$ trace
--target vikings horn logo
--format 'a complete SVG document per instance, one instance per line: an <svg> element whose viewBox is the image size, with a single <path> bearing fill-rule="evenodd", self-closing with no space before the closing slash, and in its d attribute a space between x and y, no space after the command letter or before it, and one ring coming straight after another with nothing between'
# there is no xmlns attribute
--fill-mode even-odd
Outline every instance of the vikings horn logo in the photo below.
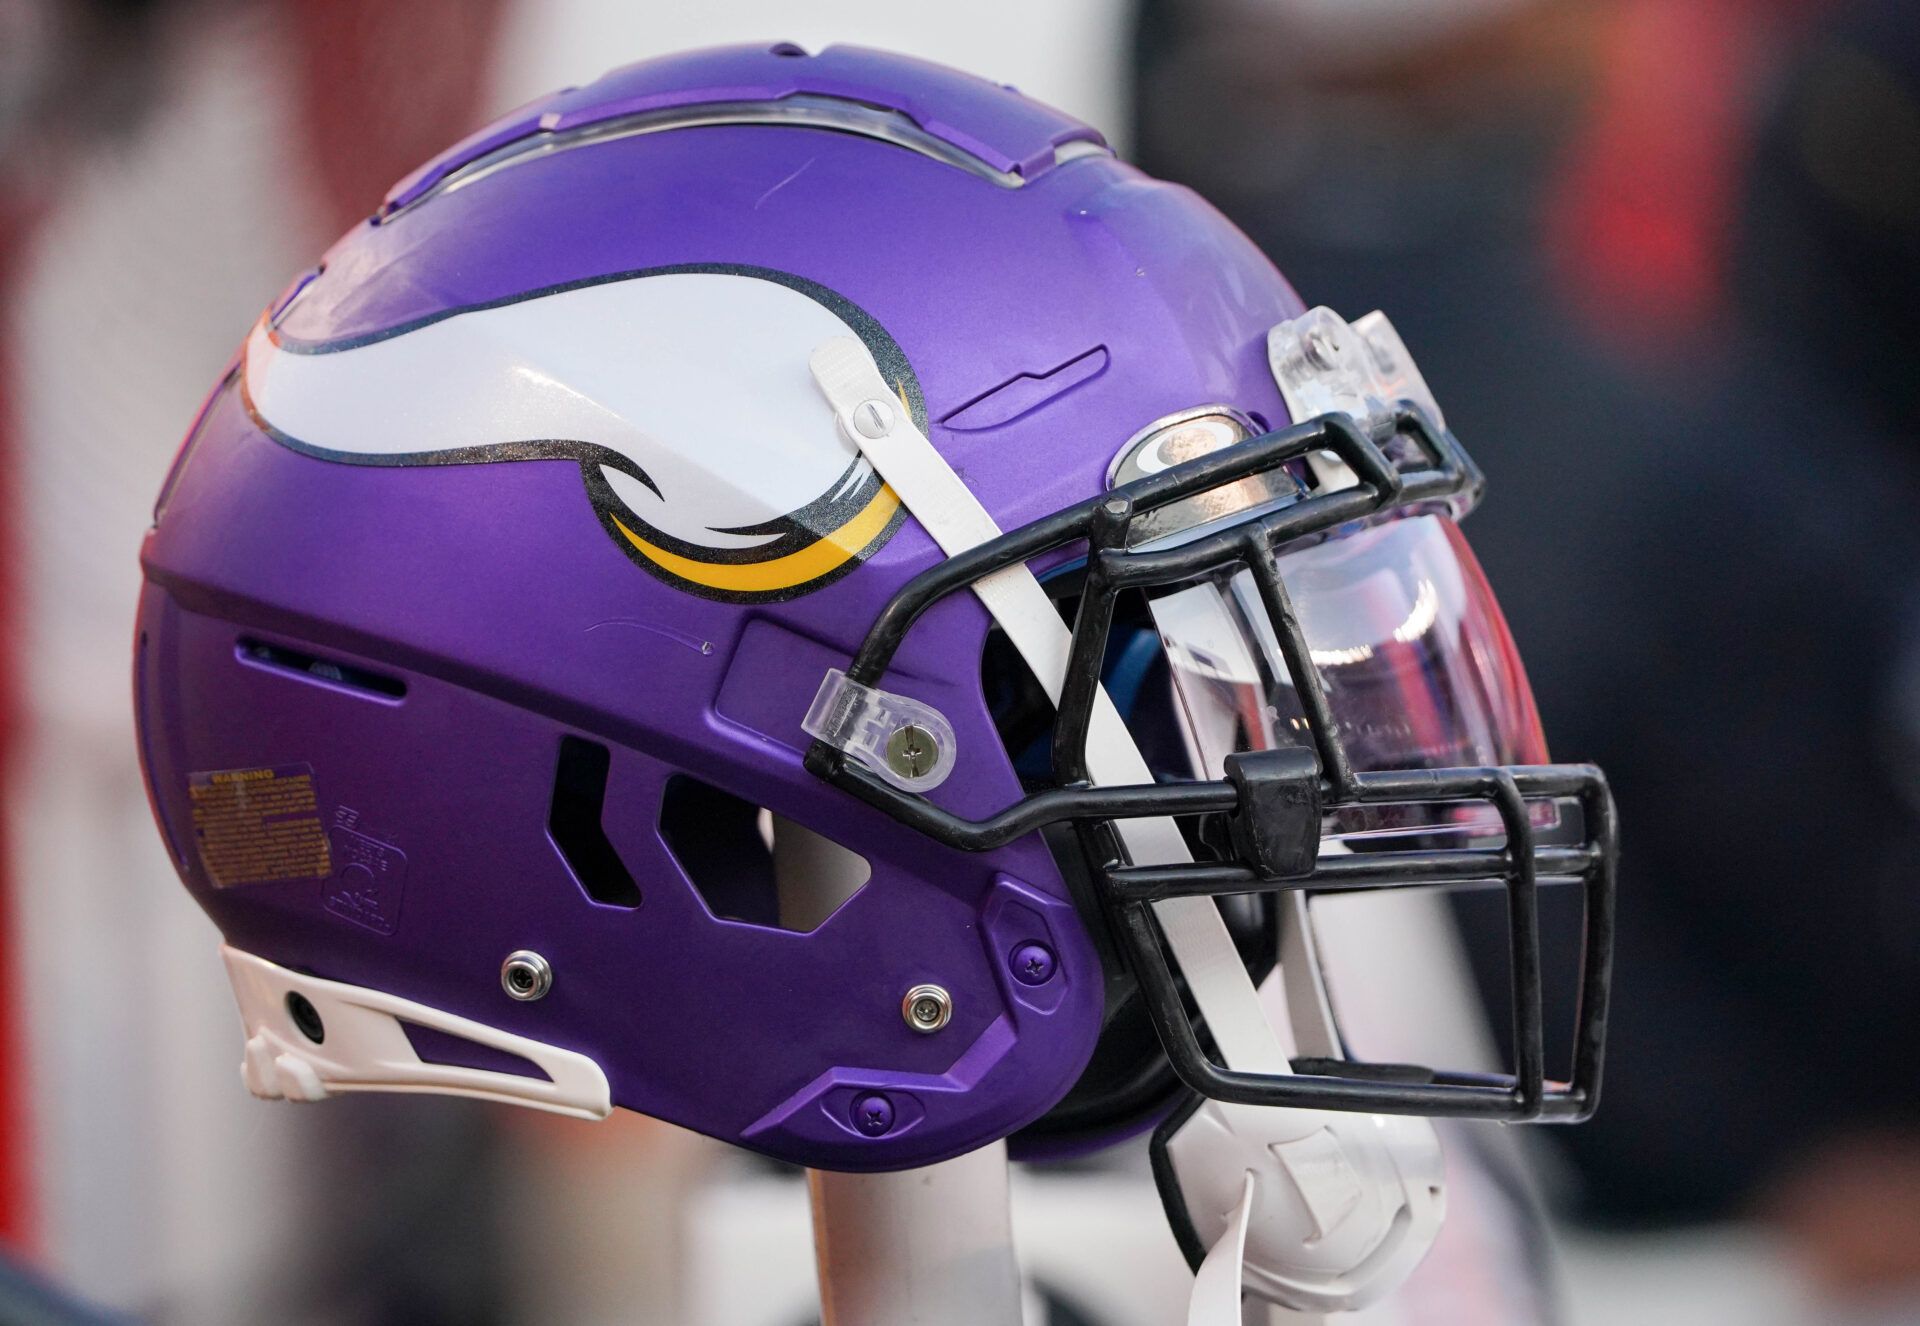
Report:
<svg viewBox="0 0 1920 1326"><path fill-rule="evenodd" d="M701 596L732 601L775 601L802 595L845 574L885 543L904 519L904 508L839 429L807 366L812 349L833 336L859 335L920 426L926 425L919 386L898 347L869 315L823 286L768 269L704 266L653 269L545 290L443 314L374 335L336 342L301 342L260 321L246 347L243 391L253 421L285 446L331 461L388 467L562 458L578 461L594 508L617 545L654 575Z"/></svg>

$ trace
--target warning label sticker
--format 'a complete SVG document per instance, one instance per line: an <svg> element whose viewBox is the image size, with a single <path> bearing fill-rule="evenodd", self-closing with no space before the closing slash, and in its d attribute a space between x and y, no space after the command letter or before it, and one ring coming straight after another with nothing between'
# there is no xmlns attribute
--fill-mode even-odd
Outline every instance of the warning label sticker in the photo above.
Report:
<svg viewBox="0 0 1920 1326"><path fill-rule="evenodd" d="M213 884L222 888L273 881L326 878L332 874L329 841L320 818L311 765L296 765L195 773L189 776L193 823L201 862Z"/></svg>

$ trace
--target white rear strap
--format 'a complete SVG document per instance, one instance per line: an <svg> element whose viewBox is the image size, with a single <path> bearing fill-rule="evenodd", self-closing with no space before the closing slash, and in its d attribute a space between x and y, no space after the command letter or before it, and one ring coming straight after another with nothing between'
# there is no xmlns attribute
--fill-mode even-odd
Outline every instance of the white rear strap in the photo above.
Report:
<svg viewBox="0 0 1920 1326"><path fill-rule="evenodd" d="M839 337L823 343L811 354L810 367L846 433L948 556L957 556L1003 533L970 489L904 412L863 344L852 337ZM1156 902L1155 913L1196 1002L1229 1068L1267 1073L1290 1072L1288 1053L1266 1016L1217 907L1206 897ZM1058 703L1070 653L1071 634L1030 569L1014 564L976 582L973 589L1052 699ZM1095 695L1087 746L1088 767L1095 784L1151 784L1152 773L1103 687ZM1176 823L1166 818L1119 820L1115 825L1135 864L1170 864L1192 860Z"/></svg>

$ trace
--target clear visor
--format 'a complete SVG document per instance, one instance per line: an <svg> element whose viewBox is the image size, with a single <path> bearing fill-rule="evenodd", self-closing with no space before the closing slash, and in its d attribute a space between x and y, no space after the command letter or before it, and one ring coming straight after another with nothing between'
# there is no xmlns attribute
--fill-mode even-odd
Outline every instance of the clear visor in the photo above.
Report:
<svg viewBox="0 0 1920 1326"><path fill-rule="evenodd" d="M1539 718L1519 657L1491 589L1456 524L1444 515L1422 513L1284 553L1277 560L1327 696L1338 735L1356 771L1545 763L1547 755ZM1151 599L1150 609L1170 662L1174 699L1195 777L1218 778L1228 754L1313 741L1299 698L1250 572L1242 570L1230 578L1171 590ZM1498 821L1485 806L1345 808L1330 815L1325 834L1340 840L1413 834L1498 832ZM1539 806L1535 816L1553 820L1552 806Z"/></svg>

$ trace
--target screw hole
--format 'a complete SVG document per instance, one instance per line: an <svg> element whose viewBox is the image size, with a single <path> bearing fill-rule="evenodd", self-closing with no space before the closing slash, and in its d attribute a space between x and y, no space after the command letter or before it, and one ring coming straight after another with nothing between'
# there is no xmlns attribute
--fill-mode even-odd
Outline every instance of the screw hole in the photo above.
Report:
<svg viewBox="0 0 1920 1326"><path fill-rule="evenodd" d="M290 992L286 995L285 1003L289 1016L299 1031L314 1044L324 1043L325 1031L323 1020L314 1005L303 995L297 992Z"/></svg>

